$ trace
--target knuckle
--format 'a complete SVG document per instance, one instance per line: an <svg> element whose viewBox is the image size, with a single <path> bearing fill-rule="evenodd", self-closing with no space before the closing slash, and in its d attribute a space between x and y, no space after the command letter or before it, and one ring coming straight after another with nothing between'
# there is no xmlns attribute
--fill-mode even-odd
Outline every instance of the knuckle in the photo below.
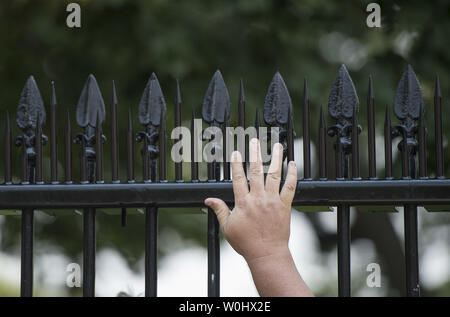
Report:
<svg viewBox="0 0 450 317"><path fill-rule="evenodd" d="M233 181L238 182L243 182L245 178L246 177L242 174L237 174L233 176Z"/></svg>
<svg viewBox="0 0 450 317"><path fill-rule="evenodd" d="M284 185L287 187L285 188L290 192L295 192L296 186L294 184L288 183Z"/></svg>
<svg viewBox="0 0 450 317"><path fill-rule="evenodd" d="M274 172L271 172L267 174L267 176L270 180L277 181L281 180L281 176L278 174Z"/></svg>

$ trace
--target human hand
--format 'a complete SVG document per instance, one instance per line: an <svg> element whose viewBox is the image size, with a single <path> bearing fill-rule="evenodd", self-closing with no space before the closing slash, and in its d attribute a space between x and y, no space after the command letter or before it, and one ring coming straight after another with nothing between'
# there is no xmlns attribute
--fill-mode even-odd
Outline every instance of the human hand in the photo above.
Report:
<svg viewBox="0 0 450 317"><path fill-rule="evenodd" d="M280 193L280 188L283 154L283 146L279 143L275 144L272 151L272 160L267 175L265 184L262 164L260 142L255 138L250 141L250 165L249 169L250 191L247 183L247 179L244 172L240 153L236 151L232 153L232 162L233 188L235 199L235 208L231 211L222 199L216 198L207 198L204 203L213 209L216 214L223 234L233 248L249 262L261 258L282 255L289 253L288 244L290 233L290 226L291 206L297 183L297 169L294 161L289 162L286 180Z"/></svg>

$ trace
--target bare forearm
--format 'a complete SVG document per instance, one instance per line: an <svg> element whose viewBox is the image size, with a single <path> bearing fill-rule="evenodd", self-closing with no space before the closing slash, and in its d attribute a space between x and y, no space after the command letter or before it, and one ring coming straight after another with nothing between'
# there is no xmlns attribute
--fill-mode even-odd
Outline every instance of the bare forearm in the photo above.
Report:
<svg viewBox="0 0 450 317"><path fill-rule="evenodd" d="M264 297L302 297L313 296L313 295L301 277L296 268L290 252L288 248L280 251L275 254L250 260L247 261L251 271L255 285L260 295Z"/></svg>

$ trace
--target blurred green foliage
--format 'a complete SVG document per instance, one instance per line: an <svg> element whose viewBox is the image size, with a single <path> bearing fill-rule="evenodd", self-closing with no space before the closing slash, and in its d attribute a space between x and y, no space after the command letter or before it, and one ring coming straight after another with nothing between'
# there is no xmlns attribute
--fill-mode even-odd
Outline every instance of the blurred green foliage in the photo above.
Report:
<svg viewBox="0 0 450 317"><path fill-rule="evenodd" d="M431 175L434 169L432 100L435 73L439 71L444 103L444 133L450 136L450 129L446 116L450 77L450 52L448 48L450 28L450 3L445 0L430 3L422 1L381 1L382 28L369 29L366 25L366 5L372 1L286 0L229 1L177 0L80 0L82 28L72 30L66 26L66 5L71 1L17 0L0 2L0 115L3 119L6 110L14 114L23 85L30 74L34 74L48 108L51 79L56 83L61 136L66 108L74 116L77 100L88 74L93 73L98 81L108 109L111 97L111 81L115 79L118 91L120 117L125 119L129 106L136 115L138 101L151 71L157 74L168 104L167 127L173 126L173 101L175 94L175 77L181 80L184 126L193 108L198 112L210 78L216 69L221 70L232 98L231 125L237 122L236 103L240 77L244 80L247 103L247 124L251 124L256 110L261 109L267 87L275 71L280 70L293 98L296 134L301 137L300 116L303 78L307 76L311 101L312 133L315 139L320 105L326 106L329 89L340 64L346 63L357 88L361 103L360 121L364 129L367 114L365 104L369 74L373 75L375 89L377 130L381 135L385 105L392 104L397 83L407 64L412 64L424 91L429 131L429 168ZM127 228L120 228L120 217L98 216L98 248L110 246L119 249L133 266L143 254L143 217L130 215ZM39 241L57 245L71 258L77 259L81 251L81 216L44 220L38 217L36 221L36 236ZM160 230L167 226L175 227L185 239L192 239L205 246L206 221L203 215L160 213ZM19 248L20 217L7 217L2 226L1 249L13 252ZM105 147L105 178L110 180L109 143ZM127 120L119 120L120 138L123 147ZM74 175L78 175L78 147L74 145ZM49 174L49 146L45 146L45 171ZM168 177L173 180L173 163L168 161ZM59 137L59 159L63 158L63 139ZM110 128L108 113L104 127L107 137ZM125 179L125 164L121 164L121 178ZM362 171L366 177L367 167L363 158ZM140 161L138 144L135 155L136 162ZM64 170L60 164L59 175L63 180ZM125 153L121 150L120 160L125 163ZM141 128L134 117L135 131ZM18 149L13 155L16 163L19 156ZM189 179L188 168L185 164L185 178ZM364 131L361 140L363 150L365 140ZM73 122L73 132L80 131ZM20 175L17 163L14 174ZM48 124L43 131L49 136ZM15 126L14 135L21 133ZM450 158L446 149L445 162ZM137 175L141 169L137 162Z"/></svg>

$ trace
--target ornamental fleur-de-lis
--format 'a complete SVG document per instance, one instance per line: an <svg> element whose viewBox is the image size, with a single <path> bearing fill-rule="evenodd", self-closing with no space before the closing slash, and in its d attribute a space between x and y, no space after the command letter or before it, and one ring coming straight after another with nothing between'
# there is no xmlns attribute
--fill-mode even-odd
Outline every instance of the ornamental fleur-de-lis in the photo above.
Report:
<svg viewBox="0 0 450 317"><path fill-rule="evenodd" d="M40 127L45 121L46 114L43 101L39 89L33 76L30 76L27 80L21 94L17 110L17 117L16 122L19 128L23 131L22 135L16 137L15 142L16 146L25 146L27 155L29 159L33 159L35 155L35 140L36 126ZM42 142L44 145L47 141L47 136L42 134Z"/></svg>
<svg viewBox="0 0 450 317"><path fill-rule="evenodd" d="M95 159L95 131L97 127L101 125L105 118L105 106L103 98L95 77L91 73L87 79L78 101L76 112L76 120L78 125L84 129L84 133L77 134L74 141L81 144L84 140L84 145L86 148L86 157L91 160ZM107 139L102 133L102 143Z"/></svg>
<svg viewBox="0 0 450 317"><path fill-rule="evenodd" d="M422 90L419 82L414 71L410 65L408 65L401 78L398 85L394 101L394 112L397 118L401 120L402 124L395 126L393 133L394 136L401 135L406 138L408 147L414 152L417 146L417 142L415 138L415 135L417 131L419 117L424 108L424 100ZM402 141L397 145L400 150L404 149Z"/></svg>
<svg viewBox="0 0 450 317"><path fill-rule="evenodd" d="M263 112L263 117L266 124L270 127L275 127L279 128L279 142L284 146L284 154L286 154L287 144L286 145L287 131L287 126L289 121L289 117L292 116L292 102L286 85L280 73L276 72L272 79L271 83L269 85L267 93L264 101ZM271 137L271 131L269 131L268 136L269 140Z"/></svg>
<svg viewBox="0 0 450 317"><path fill-rule="evenodd" d="M224 123L229 117L230 113L230 100L227 88L224 81L220 71L218 69L213 76L210 82L207 90L204 97L202 105L202 116L204 121L214 126L217 126Z"/></svg>
<svg viewBox="0 0 450 317"><path fill-rule="evenodd" d="M157 144L159 136L159 132L158 128L165 116L166 110L166 103L158 80L154 72L152 73L145 87L139 105L138 113L139 121L147 130L137 132L136 139L139 142L145 141L145 145L142 151L142 155L149 155L149 159L153 160L158 157L159 151Z"/></svg>
<svg viewBox="0 0 450 317"><path fill-rule="evenodd" d="M334 80L330 93L328 101L328 110L331 117L336 120L336 124L332 126L328 129L328 135L332 137L337 135L336 146L341 146L344 153L348 154L351 150L351 140L350 136L353 127L352 122L353 116L357 113L359 106L359 102L355 87L351 78L344 64L341 66ZM358 133L360 132L361 128L358 124Z"/></svg>

